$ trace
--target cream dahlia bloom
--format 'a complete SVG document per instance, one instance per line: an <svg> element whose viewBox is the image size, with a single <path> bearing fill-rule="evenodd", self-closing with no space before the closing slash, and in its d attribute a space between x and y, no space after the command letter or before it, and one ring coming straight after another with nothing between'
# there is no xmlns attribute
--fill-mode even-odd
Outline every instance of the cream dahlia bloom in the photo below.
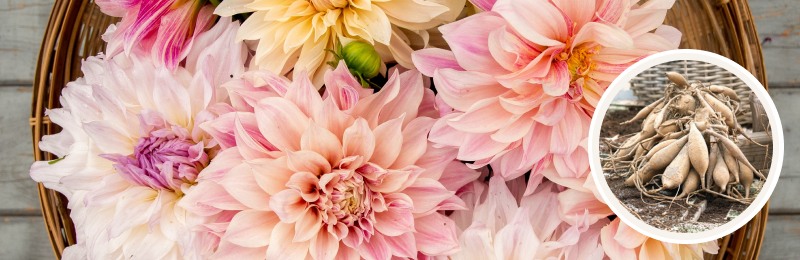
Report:
<svg viewBox="0 0 800 260"><path fill-rule="evenodd" d="M202 216L226 209L246 208L235 215L221 232L219 248L212 258L237 259L281 259L369 259L388 260L394 257L417 259L451 254L459 250L454 222L440 212L466 209L465 203L454 194L457 189L478 177L478 173L455 159L455 148L437 148L427 141L427 134L438 114L433 105L433 91L425 87L422 75L415 70L399 73L394 70L387 84L376 94L364 89L341 62L338 68L325 74L326 94L322 98L306 76L292 82L269 72L258 73L270 85L257 87L245 82L229 87L231 97L239 111L220 117L204 126L217 140L227 140L236 145L223 150L214 162L200 174L199 179L217 179L200 185L180 204ZM234 201L223 202L221 198L232 197Z"/></svg>
<svg viewBox="0 0 800 260"><path fill-rule="evenodd" d="M57 134L43 137L39 147L63 159L46 162L37 162L32 165L30 174L33 179L67 196L77 235L77 244L65 249L64 259L140 259L144 260L201 258L201 254L187 248L194 243L191 227L214 220L220 216L197 216L176 205L198 181L197 177L219 150L217 142L199 128L200 124L233 110L226 102L227 96L216 88L224 82L240 76L245 70L246 49L242 43L235 44L234 37L239 25L223 18L214 28L198 36L187 57L186 66L171 71L137 52L127 55L89 57L81 66L85 76L69 83L62 93L61 102L63 108L49 110L45 113L64 130Z"/></svg>
<svg viewBox="0 0 800 260"><path fill-rule="evenodd" d="M293 68L297 72L306 70L316 88L322 87L323 73L331 67L325 63L333 59L333 55L324 49L333 50L337 39L345 44L353 40L362 40L374 45L384 62L397 61L402 67L415 68L410 56L413 50L428 47L431 37L439 34L427 30L456 19L465 5L466 0L279 0L225 0L217 8L214 13L224 17L240 13L255 12L244 22L237 39L252 40L259 40L256 50L255 61L259 68L283 75Z"/></svg>

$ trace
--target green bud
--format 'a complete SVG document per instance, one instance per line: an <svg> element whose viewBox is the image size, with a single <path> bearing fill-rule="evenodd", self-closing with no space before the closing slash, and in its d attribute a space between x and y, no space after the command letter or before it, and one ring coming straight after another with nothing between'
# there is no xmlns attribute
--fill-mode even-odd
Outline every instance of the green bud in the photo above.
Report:
<svg viewBox="0 0 800 260"><path fill-rule="evenodd" d="M346 45L342 51L343 58L349 68L361 74L364 79L369 79L378 75L381 65L381 60L379 55L372 45L361 41L355 41Z"/></svg>

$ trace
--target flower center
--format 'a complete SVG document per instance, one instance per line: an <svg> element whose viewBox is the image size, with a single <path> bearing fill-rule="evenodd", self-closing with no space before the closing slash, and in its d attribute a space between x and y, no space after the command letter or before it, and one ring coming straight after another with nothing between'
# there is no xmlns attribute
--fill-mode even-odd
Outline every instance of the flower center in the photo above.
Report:
<svg viewBox="0 0 800 260"><path fill-rule="evenodd" d="M593 61L592 57L598 54L601 46L589 47L582 45L573 48L571 53L561 52L556 58L559 60L567 62L569 71L571 76L571 82L575 81L579 78L586 76L597 68L597 64Z"/></svg>
<svg viewBox="0 0 800 260"><path fill-rule="evenodd" d="M109 154L101 155L105 158L115 162L114 166L122 177L132 184L149 187L154 189L179 191L184 184L193 185L198 173L208 164L208 156L201 145L194 144L192 141L172 136L162 137L151 136L149 137L140 137L134 149L134 153L130 155Z"/></svg>
<svg viewBox="0 0 800 260"><path fill-rule="evenodd" d="M348 226L353 226L361 219L365 217L371 210L369 196L369 190L361 178L356 174L352 174L344 178L336 185L335 190L332 195L341 194L338 196L331 196L331 200L333 204L333 214L337 217L338 221L343 223Z"/></svg>

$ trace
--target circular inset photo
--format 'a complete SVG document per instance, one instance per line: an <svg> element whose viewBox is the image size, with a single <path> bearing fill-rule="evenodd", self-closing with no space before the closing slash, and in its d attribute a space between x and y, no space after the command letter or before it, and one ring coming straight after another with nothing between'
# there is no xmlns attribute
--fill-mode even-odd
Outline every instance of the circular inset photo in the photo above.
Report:
<svg viewBox="0 0 800 260"><path fill-rule="evenodd" d="M714 240L733 232L751 220L764 206L776 185L783 158L783 133L775 106L764 88L748 71L729 59L712 53L694 50L677 50L657 54L639 61L624 72L612 83L599 103L590 127L589 150L592 173L603 199L622 221L645 235L664 241L675 243L698 243Z"/></svg>

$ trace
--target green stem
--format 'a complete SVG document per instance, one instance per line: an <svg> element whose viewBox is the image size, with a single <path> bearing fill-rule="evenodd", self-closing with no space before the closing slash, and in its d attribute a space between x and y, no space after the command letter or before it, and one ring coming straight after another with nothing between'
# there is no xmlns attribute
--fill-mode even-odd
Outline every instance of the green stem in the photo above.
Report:
<svg viewBox="0 0 800 260"><path fill-rule="evenodd" d="M214 6L218 6L221 2L221 0L209 0Z"/></svg>

